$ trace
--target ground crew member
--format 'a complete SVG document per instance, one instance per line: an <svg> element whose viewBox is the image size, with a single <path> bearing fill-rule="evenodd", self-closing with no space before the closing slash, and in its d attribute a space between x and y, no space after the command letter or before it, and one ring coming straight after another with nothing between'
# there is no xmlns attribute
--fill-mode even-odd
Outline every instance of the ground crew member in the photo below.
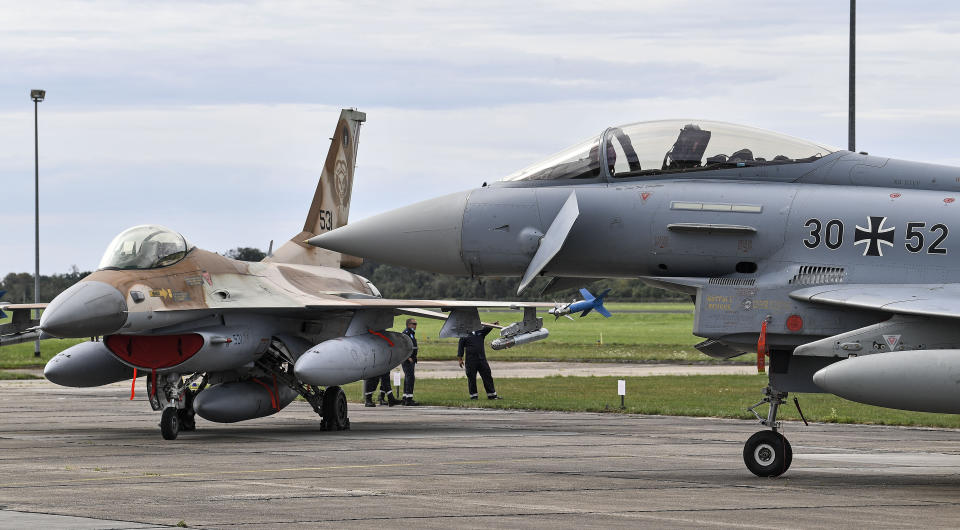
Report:
<svg viewBox="0 0 960 530"><path fill-rule="evenodd" d="M485 356L484 338L493 329L490 325L484 327L459 340L457 357L460 367L466 366L466 371L470 400L478 400L478 393L476 381L476 375L480 374L488 399L492 400L501 399L496 392L490 368Z"/></svg>
<svg viewBox="0 0 960 530"><path fill-rule="evenodd" d="M417 360L418 346L415 334L417 325L417 321L411 317L406 320L406 328L402 333L408 336L412 340L413 346L412 352L409 358L403 361L402 366L404 374L404 386L401 404L411 406L420 405L414 399L415 371Z"/></svg>
<svg viewBox="0 0 960 530"><path fill-rule="evenodd" d="M389 372L379 376L374 377L364 380L364 389L365 407L375 407L376 405L373 400L373 395L377 388L378 383L380 387L379 401L381 405L387 404L391 407L401 402L394 397L391 384L389 380ZM383 401L386 396L387 402Z"/></svg>

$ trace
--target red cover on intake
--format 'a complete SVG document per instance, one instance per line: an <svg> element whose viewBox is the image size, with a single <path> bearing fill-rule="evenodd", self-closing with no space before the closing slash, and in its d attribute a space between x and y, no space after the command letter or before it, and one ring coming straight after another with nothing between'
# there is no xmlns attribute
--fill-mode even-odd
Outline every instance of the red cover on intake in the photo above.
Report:
<svg viewBox="0 0 960 530"><path fill-rule="evenodd" d="M173 335L142 336L136 335L110 335L105 338L105 343L112 353L124 361L139 368L158 369L175 366L187 360L199 351L205 342L200 334L180 334Z"/></svg>

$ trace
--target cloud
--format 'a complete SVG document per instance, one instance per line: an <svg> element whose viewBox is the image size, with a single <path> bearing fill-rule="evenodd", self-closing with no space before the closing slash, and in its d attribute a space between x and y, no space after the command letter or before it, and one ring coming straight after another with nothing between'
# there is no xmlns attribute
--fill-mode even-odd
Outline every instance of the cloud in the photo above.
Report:
<svg viewBox="0 0 960 530"><path fill-rule="evenodd" d="M111 237L129 225L151 222L171 225L205 248L222 251L237 246L260 246L292 236L301 226L340 106L356 106L369 113L363 132L351 220L496 179L617 124L675 117L704 118L743 123L835 145L846 145L847 12L832 1L777 3L755 1L681 2L502 2L475 4L436 2L162 2L90 1L5 5L0 31L0 182L4 182L0 273L33 269L33 116L28 89L47 88L48 100L40 105L41 267L44 273L94 267ZM960 5L934 2L861 4L858 16L858 146L872 153L954 164L959 107L953 94L960 75L952 66L960 47Z"/></svg>

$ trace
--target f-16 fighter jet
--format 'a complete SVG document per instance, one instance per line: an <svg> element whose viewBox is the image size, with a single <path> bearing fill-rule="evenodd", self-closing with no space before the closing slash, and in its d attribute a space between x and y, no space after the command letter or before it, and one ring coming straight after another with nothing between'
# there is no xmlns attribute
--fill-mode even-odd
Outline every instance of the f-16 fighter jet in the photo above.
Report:
<svg viewBox="0 0 960 530"><path fill-rule="evenodd" d="M728 123L684 120L647 122L609 128L594 137L491 184L391 211L310 239L312 245L408 267L459 275L520 277L518 292L523 292L537 275L553 278L547 289L582 285L588 278L641 278L649 284L690 295L697 305L693 333L706 339L696 347L706 355L726 359L757 350L770 354L769 384L760 403L770 404L766 415L757 417L766 428L748 439L742 452L748 469L760 476L778 476L790 468L791 445L778 431L777 412L790 392L828 392L859 402L903 410L960 413L960 267L953 257L960 249L949 233L960 225L960 168L899 160L840 150L792 137Z"/></svg>
<svg viewBox="0 0 960 530"><path fill-rule="evenodd" d="M339 268L358 259L307 245L304 240L347 223L359 129L366 114L351 110L342 111L303 230L260 263L241 262L195 247L179 233L158 225L140 225L121 232L109 245L97 270L59 295L48 305L37 323L27 312L47 304L3 304L2 309L13 314L11 322L0 327L0 345L51 337L104 337L68 348L49 361L43 373L53 383L74 387L97 386L146 376L146 393L153 410L162 410L161 429L164 439L175 439L180 430L194 430L194 414L214 422L233 422L271 415L302 395L322 418L322 427L331 431L349 428L346 398L340 385L386 373L411 355L413 342L403 333L389 331L397 314L446 319L440 337L462 337L481 327L477 307L524 308L524 320L513 325L512 336L537 332L537 339L546 336L534 308L551 304L384 299L369 280ZM425 308L449 310L449 316Z"/></svg>

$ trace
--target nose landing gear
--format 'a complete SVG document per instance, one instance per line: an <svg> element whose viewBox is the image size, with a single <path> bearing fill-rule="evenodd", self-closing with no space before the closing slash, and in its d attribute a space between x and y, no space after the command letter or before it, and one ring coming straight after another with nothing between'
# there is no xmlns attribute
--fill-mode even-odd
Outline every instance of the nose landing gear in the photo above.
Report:
<svg viewBox="0 0 960 530"><path fill-rule="evenodd" d="M779 407L787 397L787 393L777 391L768 385L764 390L764 398L759 402L748 408L758 419L762 425L769 426L770 430L759 431L750 437L745 444L743 452L743 457L746 467L754 474L761 477L776 477L787 471L792 463L792 449L788 440L778 431L781 424L775 420ZM755 408L765 403L769 404L768 415L765 419L756 412Z"/></svg>
<svg viewBox="0 0 960 530"><path fill-rule="evenodd" d="M205 385L205 381L196 392L190 390L190 385L200 378L203 374L195 374L185 380L180 374L169 374L157 375L151 374L147 379L147 390L152 410L163 410L160 425L162 437L166 440L173 440L177 438L180 431L195 431L195 412L193 408L193 398Z"/></svg>

